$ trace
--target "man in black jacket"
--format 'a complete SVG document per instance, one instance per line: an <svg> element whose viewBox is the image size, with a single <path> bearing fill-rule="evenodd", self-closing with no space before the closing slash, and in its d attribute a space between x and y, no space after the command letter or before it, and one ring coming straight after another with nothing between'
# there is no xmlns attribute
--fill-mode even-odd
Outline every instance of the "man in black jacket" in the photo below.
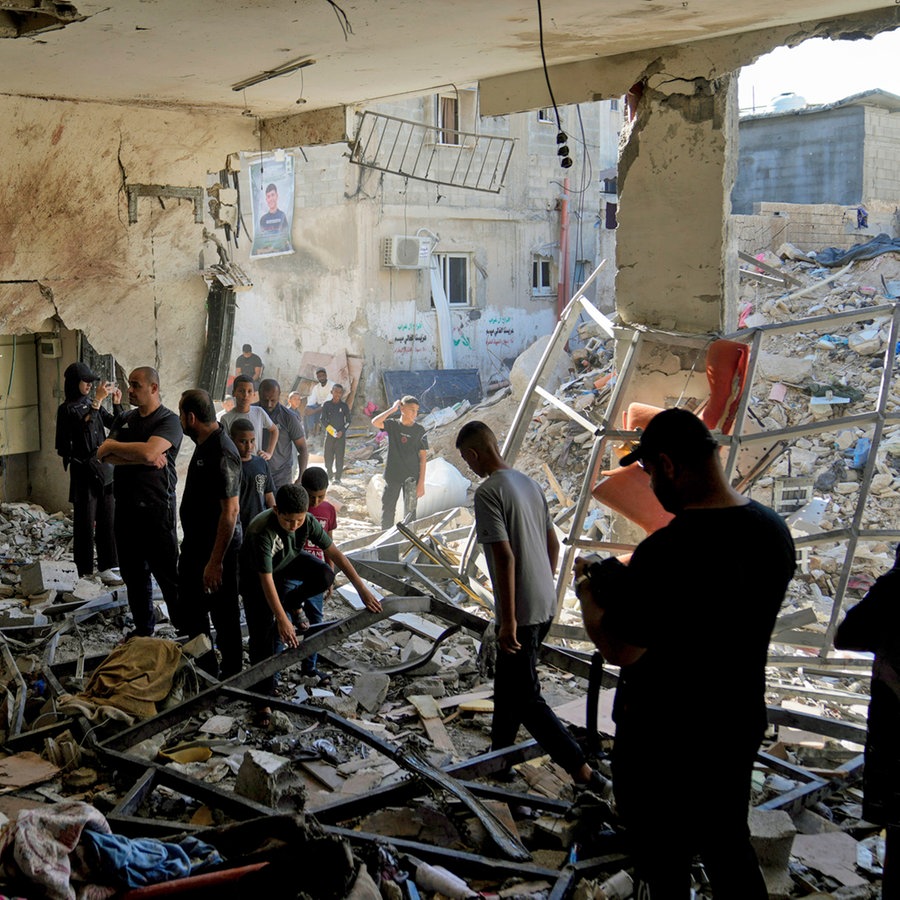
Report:
<svg viewBox="0 0 900 900"><path fill-rule="evenodd" d="M113 529L114 505L112 486L113 467L96 459L96 451L106 436L106 430L120 412L121 391L113 385L107 385L83 362L74 362L64 372L64 388L65 402L58 408L56 426L56 449L70 475L70 500L73 504L74 560L80 577L91 575L94 570L94 548L96 543L98 568L101 579L108 584L121 584ZM104 408L101 403L111 393L113 397L115 415ZM92 400L90 395L95 382L100 382Z"/></svg>

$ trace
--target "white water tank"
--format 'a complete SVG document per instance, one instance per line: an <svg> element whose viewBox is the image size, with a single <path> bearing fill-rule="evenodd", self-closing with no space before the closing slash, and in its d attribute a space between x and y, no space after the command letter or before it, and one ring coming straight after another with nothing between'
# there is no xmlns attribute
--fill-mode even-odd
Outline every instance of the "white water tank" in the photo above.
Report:
<svg viewBox="0 0 900 900"><path fill-rule="evenodd" d="M417 517L422 518L433 513L464 505L470 481L457 469L441 456L427 462L425 477L425 492L423 497L419 498L417 505ZM366 504L371 520L378 525L381 521L382 499L385 484L383 475L377 474L371 478L366 491ZM401 493L395 513L395 521L403 521L403 499Z"/></svg>
<svg viewBox="0 0 900 900"><path fill-rule="evenodd" d="M786 92L780 94L773 98L771 104L773 111L779 113L802 109L806 108L807 104L805 98L793 92Z"/></svg>

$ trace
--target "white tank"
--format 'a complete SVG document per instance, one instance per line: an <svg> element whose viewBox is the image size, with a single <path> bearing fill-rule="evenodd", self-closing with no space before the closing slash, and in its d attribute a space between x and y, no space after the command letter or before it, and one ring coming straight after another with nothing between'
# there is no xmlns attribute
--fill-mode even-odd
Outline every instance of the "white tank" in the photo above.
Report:
<svg viewBox="0 0 900 900"><path fill-rule="evenodd" d="M780 94L773 98L771 105L774 112L786 112L795 110L804 109L807 105L805 98L793 92L786 92Z"/></svg>
<svg viewBox="0 0 900 900"><path fill-rule="evenodd" d="M422 518L433 513L464 505L470 481L450 463L442 457L427 461L426 467L424 496L417 501L417 517ZM366 492L366 505L371 520L378 525L381 521L382 499L385 484L383 475L377 474L370 479ZM400 496L395 513L395 521L403 521L403 500Z"/></svg>

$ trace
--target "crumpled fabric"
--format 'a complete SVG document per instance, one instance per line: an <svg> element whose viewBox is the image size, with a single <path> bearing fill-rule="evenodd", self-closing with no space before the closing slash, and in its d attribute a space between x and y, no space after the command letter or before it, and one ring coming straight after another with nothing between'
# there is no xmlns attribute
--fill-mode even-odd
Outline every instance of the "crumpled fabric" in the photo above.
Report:
<svg viewBox="0 0 900 900"><path fill-rule="evenodd" d="M213 847L190 836L179 843L165 842L150 838L130 838L120 835L86 831L82 835L80 849L86 862L93 871L99 872L98 881L121 888L137 888L184 877L223 860Z"/></svg>
<svg viewBox="0 0 900 900"><path fill-rule="evenodd" d="M853 260L867 260L888 252L900 252L900 239L881 233L869 241L844 250L832 247L823 249L815 254L816 263L829 268L836 268L844 265Z"/></svg>
<svg viewBox="0 0 900 900"><path fill-rule="evenodd" d="M181 647L176 642L152 637L133 637L113 650L94 671L84 690L70 702L96 708L113 707L138 718L148 718L157 714L156 702L164 699L171 690L174 676L182 655Z"/></svg>
<svg viewBox="0 0 900 900"><path fill-rule="evenodd" d="M21 877L37 885L49 900L104 900L115 893L115 889L93 883L90 872L82 867L74 851L86 829L102 833L109 833L110 829L105 817L93 807L80 801L63 801L56 804L20 811L15 821L6 826L0 834L0 863L7 875ZM78 883L77 895L73 881Z"/></svg>

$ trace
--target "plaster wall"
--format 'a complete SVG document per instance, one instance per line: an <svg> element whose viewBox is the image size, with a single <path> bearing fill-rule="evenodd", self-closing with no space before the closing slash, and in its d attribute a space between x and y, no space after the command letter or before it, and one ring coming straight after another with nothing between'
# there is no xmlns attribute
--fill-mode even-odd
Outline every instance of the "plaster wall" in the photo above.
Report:
<svg viewBox="0 0 900 900"><path fill-rule="evenodd" d="M858 204L864 198L863 163L867 110L859 105L813 113L804 113L745 120L740 123L740 144L737 180L731 198L734 213L747 214L752 212L754 202L775 202L805 204ZM880 164L873 161L873 170Z"/></svg>
<svg viewBox="0 0 900 900"><path fill-rule="evenodd" d="M253 144L252 123L242 117L118 107L111 105L0 97L0 333L23 334L65 329L83 331L98 352L113 354L125 370L147 363L160 369L165 403L173 405L182 389L195 385L204 344L206 285L197 272L203 225L194 222L193 204L184 200L144 198L138 202L138 223L129 225L125 183L205 187L208 170L221 169L228 151ZM5 483L8 499L30 499L58 509L60 486L51 483L56 471L62 484L66 480L53 449L55 414L61 390L61 372L41 366L38 374L41 397L41 451L29 455L24 475L19 465ZM63 357L61 370L73 359Z"/></svg>
<svg viewBox="0 0 900 900"><path fill-rule="evenodd" d="M361 396L383 401L381 374L384 369L424 369L447 365L440 357L438 318L431 304L430 271L387 268L382 263L384 238L396 235L423 235L437 239L432 252L469 255L470 304L450 308L454 368L478 368L484 383L505 378L512 360L533 341L552 330L555 323L562 189L565 172L558 163L555 123L539 122L537 112L479 120L475 115L475 97L466 96L463 110L471 100L472 117L461 121L461 129L512 137L517 141L505 186L499 195L422 182L350 164L346 147L336 145L295 151L294 255L249 260L245 243L236 256L254 282L253 290L239 294L233 356L246 341L264 358L266 375L277 378L285 390L295 383L303 351L344 352L365 358ZM588 274L604 254L610 258L599 285L588 296L612 295L614 233L596 227L600 197L593 171L615 165L617 113L606 104L584 104L580 122L575 108L561 109L575 164L569 171L570 266L583 259ZM379 104L375 109L387 115L433 124L434 95ZM552 293L537 296L532 289L532 258L535 253L554 260ZM243 173L244 222L252 222ZM585 164L582 143L587 145L591 160Z"/></svg>
<svg viewBox="0 0 900 900"><path fill-rule="evenodd" d="M733 174L731 146L736 118L736 82L727 76L715 81L659 76L647 82L624 147L619 168L619 228L617 236L617 263L616 298L619 313L626 322L686 332L710 332L725 329L729 310L725 284L729 284L728 200Z"/></svg>

